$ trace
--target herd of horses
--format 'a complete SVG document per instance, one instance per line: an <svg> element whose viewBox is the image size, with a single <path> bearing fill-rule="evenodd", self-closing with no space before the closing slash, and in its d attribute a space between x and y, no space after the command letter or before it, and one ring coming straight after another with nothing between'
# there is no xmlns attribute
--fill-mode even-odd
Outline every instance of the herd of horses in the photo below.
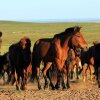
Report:
<svg viewBox="0 0 100 100"><path fill-rule="evenodd" d="M43 38L36 41L33 47L32 53L31 50L31 40L27 37L23 37L18 43L12 44L9 48L8 52L3 55L0 55L0 74L2 77L6 71L8 74L8 78L7 82L9 83L11 80L13 85L14 82L16 82L16 89L18 90L20 89L25 90L26 88L28 78L30 77L30 79L34 81L35 78L37 81L39 91L41 88L41 84L40 80L41 74L40 76L41 70L41 61L43 65L42 73L44 78L44 88L45 90L48 86L48 84L51 88L52 89L59 89L61 85L62 87L62 89L69 88L70 88L70 80L71 72L72 74L74 68L76 68L77 75L76 73L77 80L79 78L78 76L83 70L85 77L86 71L89 67L90 71L90 75L92 74L91 71L91 65L94 66L95 72L94 70L94 74L98 83L98 87L100 88L99 68L100 66L100 42L94 42L94 45L90 47L88 47L88 45L81 32L80 31L81 27L77 26L72 27L68 28L62 32L58 34L55 34L53 38ZM84 70L84 64L87 64L87 66L86 70ZM49 80L51 82L48 82L48 78ZM65 82L65 78L66 76L66 80Z"/></svg>

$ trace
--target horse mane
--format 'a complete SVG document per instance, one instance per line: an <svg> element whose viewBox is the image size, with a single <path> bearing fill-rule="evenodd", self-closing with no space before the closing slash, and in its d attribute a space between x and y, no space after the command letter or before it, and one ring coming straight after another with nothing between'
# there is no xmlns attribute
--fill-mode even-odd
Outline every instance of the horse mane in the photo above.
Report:
<svg viewBox="0 0 100 100"><path fill-rule="evenodd" d="M80 32L81 27L77 26L73 26L75 27L72 27L65 29L65 31L54 35L53 39L59 38L61 41L61 45L63 45L66 39L66 37L70 37L77 33L78 32Z"/></svg>
<svg viewBox="0 0 100 100"><path fill-rule="evenodd" d="M65 29L65 31L54 35L54 38L58 38L62 36L71 36L80 31L81 27L77 26L73 26L75 27L72 27Z"/></svg>

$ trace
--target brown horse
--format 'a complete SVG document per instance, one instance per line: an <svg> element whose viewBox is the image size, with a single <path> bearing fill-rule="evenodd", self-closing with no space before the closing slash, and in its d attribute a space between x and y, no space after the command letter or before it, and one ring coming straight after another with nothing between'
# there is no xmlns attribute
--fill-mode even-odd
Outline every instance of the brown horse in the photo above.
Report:
<svg viewBox="0 0 100 100"><path fill-rule="evenodd" d="M33 49L32 58L32 72L33 78L35 74L36 74L38 82L38 88L41 89L41 86L39 80L40 67L40 63L43 59L44 63L45 61L44 65L44 69L43 73L45 80L47 70L51 67L53 61L55 63L59 71L63 71L62 70L65 64L65 60L66 61L68 56L68 52L69 48L73 48L71 47L78 48L83 48L88 46L87 43L83 37L83 36L80 31L80 27L76 26L75 27L67 28L64 32L57 34L51 39L41 39L37 41L36 42L34 45ZM70 86L68 86L69 84L67 83L68 88ZM46 82L45 84L47 84ZM47 43L44 43L45 42Z"/></svg>

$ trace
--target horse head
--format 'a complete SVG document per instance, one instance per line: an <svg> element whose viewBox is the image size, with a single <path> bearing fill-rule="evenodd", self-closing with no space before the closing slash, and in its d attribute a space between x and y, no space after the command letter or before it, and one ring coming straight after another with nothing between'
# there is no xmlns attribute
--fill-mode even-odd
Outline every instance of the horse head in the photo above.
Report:
<svg viewBox="0 0 100 100"><path fill-rule="evenodd" d="M80 31L81 27L77 26L73 27L69 29L72 30L72 35L71 33L72 36L69 43L69 46L76 48L87 48L88 46L88 45L81 32ZM66 30L65 32L67 32Z"/></svg>
<svg viewBox="0 0 100 100"><path fill-rule="evenodd" d="M29 38L27 37L23 37L20 41L20 47L21 45L22 49L29 48L31 47L31 42Z"/></svg>
<svg viewBox="0 0 100 100"><path fill-rule="evenodd" d="M31 42L29 38L28 37L24 37L20 40L21 54L25 63L25 67L26 65L29 66L26 64L29 64L31 60L31 49L30 51L31 46Z"/></svg>

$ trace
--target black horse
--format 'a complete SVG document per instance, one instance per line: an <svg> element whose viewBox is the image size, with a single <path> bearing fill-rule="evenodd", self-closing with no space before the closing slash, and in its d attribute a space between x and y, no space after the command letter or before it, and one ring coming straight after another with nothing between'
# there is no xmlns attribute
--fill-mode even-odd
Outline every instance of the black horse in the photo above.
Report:
<svg viewBox="0 0 100 100"><path fill-rule="evenodd" d="M12 44L9 48L9 55L10 65L11 71L11 75L14 75L16 82L16 89L19 90L20 88L19 84L20 78L21 76L22 79L21 84L21 88L22 90L26 89L27 77L28 79L27 74L27 69L31 62L31 52L30 48L31 46L31 42L29 38L25 37L23 37L18 43Z"/></svg>
<svg viewBox="0 0 100 100"><path fill-rule="evenodd" d="M94 60L95 66L94 64L95 69L95 73L97 78L98 84L99 89L100 87L100 43L95 45L94 46Z"/></svg>

